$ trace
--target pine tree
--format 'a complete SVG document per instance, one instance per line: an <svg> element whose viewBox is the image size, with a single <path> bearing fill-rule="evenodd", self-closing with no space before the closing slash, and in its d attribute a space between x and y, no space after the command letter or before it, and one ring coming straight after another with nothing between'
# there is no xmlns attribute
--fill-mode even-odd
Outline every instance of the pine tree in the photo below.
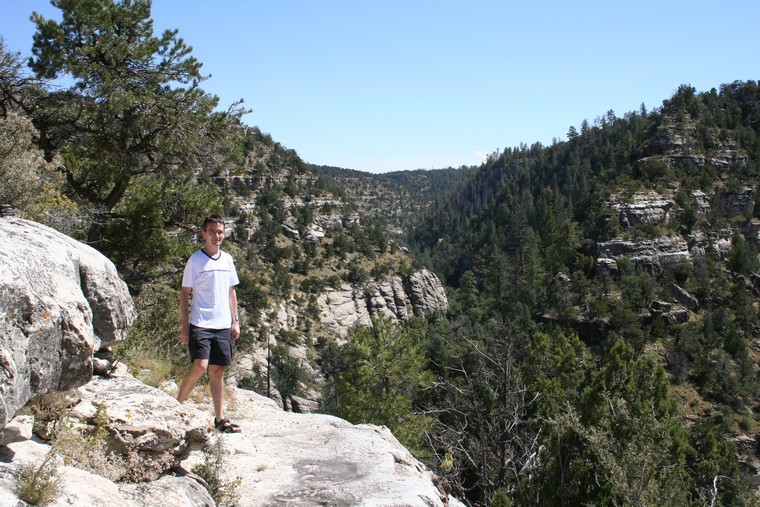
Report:
<svg viewBox="0 0 760 507"><path fill-rule="evenodd" d="M219 211L220 198L211 188L193 188L194 168L203 166L214 168L223 143L234 142L232 126L243 111L236 106L229 114L213 112L219 100L199 88L206 78L200 72L201 66L175 29L154 37L149 0L120 1L104 0L53 0L53 5L62 11L60 23L34 12L32 18L37 26L30 65L39 79L63 78L72 85L67 89L50 92L29 112L40 135L40 143L48 158L60 153L61 163L59 169L65 176L70 195L93 216L86 236L88 242L107 254L118 252L122 258L116 259L127 276L138 272L134 263L153 266L162 259L146 259L133 252L145 252L156 246L155 241L148 245L133 241L137 237L157 236L165 243L172 243L163 231L168 224L197 228L200 212ZM138 229L140 234L128 234L128 241L122 234Z"/></svg>
<svg viewBox="0 0 760 507"><path fill-rule="evenodd" d="M335 392L337 399L337 415L355 423L369 423L387 426L401 442L413 452L422 453L425 436L430 430L431 419L417 411L415 401L421 391L432 386L432 374L427 370L423 344L423 334L418 330L398 325L386 317L374 317L371 328L362 326L355 328L349 336L347 354L344 359L346 367L335 379Z"/></svg>

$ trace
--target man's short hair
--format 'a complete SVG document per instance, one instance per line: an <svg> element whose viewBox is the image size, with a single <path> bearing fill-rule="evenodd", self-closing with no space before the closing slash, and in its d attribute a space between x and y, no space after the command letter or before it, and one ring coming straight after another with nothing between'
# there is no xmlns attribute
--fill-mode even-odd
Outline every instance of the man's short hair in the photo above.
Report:
<svg viewBox="0 0 760 507"><path fill-rule="evenodd" d="M216 214L211 214L205 219L203 223L202 230L206 230L208 225L212 223L219 224L223 226L225 226L225 222L224 220L220 215Z"/></svg>

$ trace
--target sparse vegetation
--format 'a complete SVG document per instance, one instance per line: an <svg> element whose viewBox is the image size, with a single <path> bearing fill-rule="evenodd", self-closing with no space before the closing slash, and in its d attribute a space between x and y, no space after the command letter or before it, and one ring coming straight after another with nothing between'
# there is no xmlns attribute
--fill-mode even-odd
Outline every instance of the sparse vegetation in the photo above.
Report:
<svg viewBox="0 0 760 507"><path fill-rule="evenodd" d="M220 435L214 435L209 441L203 449L203 462L193 467L192 472L198 475L205 481L208 486L208 490L218 506L235 506L240 497L237 488L241 485L243 480L241 476L237 476L233 479L229 479L227 476L228 471L225 466L226 460L226 447L224 443L224 438Z"/></svg>
<svg viewBox="0 0 760 507"><path fill-rule="evenodd" d="M29 504L37 506L42 506L55 500L60 495L60 474L56 460L55 453L52 449L45 457L39 465L25 465L20 468L16 492L18 497Z"/></svg>

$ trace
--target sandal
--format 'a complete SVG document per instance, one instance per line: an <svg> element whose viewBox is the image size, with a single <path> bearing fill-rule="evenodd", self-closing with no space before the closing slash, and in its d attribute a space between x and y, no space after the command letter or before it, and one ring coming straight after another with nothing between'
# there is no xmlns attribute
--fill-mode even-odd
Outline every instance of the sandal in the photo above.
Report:
<svg viewBox="0 0 760 507"><path fill-rule="evenodd" d="M238 425L231 422L227 418L221 419L223 420L218 421L214 418L214 425L216 429L222 433L239 433L242 431Z"/></svg>

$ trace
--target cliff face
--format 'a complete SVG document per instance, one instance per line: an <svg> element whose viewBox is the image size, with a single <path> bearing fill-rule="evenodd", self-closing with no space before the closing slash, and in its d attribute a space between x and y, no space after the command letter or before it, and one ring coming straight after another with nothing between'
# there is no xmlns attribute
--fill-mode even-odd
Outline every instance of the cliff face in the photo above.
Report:
<svg viewBox="0 0 760 507"><path fill-rule="evenodd" d="M430 271L423 269L406 276L395 275L380 281L371 280L361 285L342 284L339 288L327 288L316 297L319 314L320 335L341 345L345 344L351 330L356 325L372 327L372 317L381 316L396 322L402 322L413 317L422 317L445 313L448 309L448 300L440 280ZM313 333L303 333L305 317L302 307L294 300L281 302L271 314L275 317L265 321L260 342L256 343L252 354L243 354L238 360L235 375L238 379L262 376L270 363L269 349L278 343L277 333L282 331L299 335L299 339L287 342L287 353L311 381L312 385L299 384L299 394L289 394L284 401L275 381L270 378L268 382L269 396L281 403L284 408L297 412L315 412L319 410L321 399L321 387L325 380L314 359L319 353L310 343L316 341Z"/></svg>
<svg viewBox="0 0 760 507"><path fill-rule="evenodd" d="M702 219L709 220L710 214L730 220L731 226L718 230L694 230L686 234L676 234L646 238L636 238L628 239L622 236L596 244L597 266L604 270L616 270L619 258L626 257L638 266L657 272L673 267L680 262L691 262L710 253L724 259L733 245L733 235L738 232L751 243L760 244L760 224L756 220L736 222L739 217L751 217L755 211L756 189L747 187L739 191L724 190L712 195L699 191L692 192L690 196L695 210ZM665 195L652 191L635 193L625 201L619 194L611 197L609 205L623 232L644 224L650 224L667 228L680 209L672 195Z"/></svg>
<svg viewBox="0 0 760 507"><path fill-rule="evenodd" d="M597 243L598 264L609 264L610 259L616 260L625 256L636 264L650 269L659 271L668 267L674 267L679 261L691 261L687 242L679 236L664 236L648 239L627 240L619 239Z"/></svg>
<svg viewBox="0 0 760 507"><path fill-rule="evenodd" d="M0 429L32 398L56 390L63 390L82 385L91 379L93 368L93 352L124 339L127 328L134 318L134 307L125 283L120 279L113 264L97 251L43 225L13 217L1 217L0 232L6 241L0 256L0 381Z"/></svg>
<svg viewBox="0 0 760 507"><path fill-rule="evenodd" d="M705 133L700 133L700 125L698 121L686 115L680 116L676 114L664 114L661 122L657 127L650 144L650 151L658 154L656 158L675 164L682 163L692 163L699 167L703 167L707 163L721 171L726 170L732 165L744 167L749 163L749 156L732 140L726 139L717 128L708 128ZM704 136L710 139L711 149L707 152L702 148L704 144L701 140Z"/></svg>
<svg viewBox="0 0 760 507"><path fill-rule="evenodd" d="M620 196L616 196L610 206L612 211L617 213L619 221L622 227L629 228L646 223L657 224L661 224L667 222L671 217L671 211L674 207L675 203L673 199L650 191L635 194L631 200L627 202L623 201Z"/></svg>
<svg viewBox="0 0 760 507"><path fill-rule="evenodd" d="M317 298L321 311L320 318L323 324L334 331L338 336L345 338L352 327L356 324L371 326L371 318L377 315L384 316L398 321L402 321L414 316L428 316L447 311L448 301L440 280L430 271L423 269L407 277L397 275L387 280L370 282L363 288L355 288L347 284L342 285L339 289L329 289Z"/></svg>

